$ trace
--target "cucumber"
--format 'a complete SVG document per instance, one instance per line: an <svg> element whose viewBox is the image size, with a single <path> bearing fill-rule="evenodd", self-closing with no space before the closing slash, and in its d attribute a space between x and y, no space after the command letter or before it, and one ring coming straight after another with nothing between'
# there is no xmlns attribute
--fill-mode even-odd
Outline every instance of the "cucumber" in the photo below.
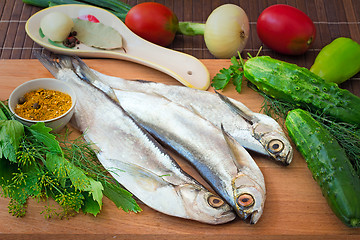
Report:
<svg viewBox="0 0 360 240"><path fill-rule="evenodd" d="M299 151L305 159L314 179L318 183L327 202L337 217L345 224L350 227L360 227L360 179L352 166L343 149L327 130L318 122L312 118L308 112L301 109L296 109L289 112L286 118L285 123L290 137L294 142Z"/></svg>
<svg viewBox="0 0 360 240"><path fill-rule="evenodd" d="M244 63L244 76L259 89L269 96L279 100L287 101L303 109L311 109L318 112L319 115L324 114L337 121L354 124L360 127L360 98L344 89L340 89L336 83L328 83L318 76L306 69L293 64L277 60L267 56L252 57Z"/></svg>

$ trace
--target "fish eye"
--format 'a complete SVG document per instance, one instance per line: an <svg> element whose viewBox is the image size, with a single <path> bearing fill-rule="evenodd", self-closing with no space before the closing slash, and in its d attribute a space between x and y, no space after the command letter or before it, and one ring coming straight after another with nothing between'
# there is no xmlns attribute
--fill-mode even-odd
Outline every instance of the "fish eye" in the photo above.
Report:
<svg viewBox="0 0 360 240"><path fill-rule="evenodd" d="M217 208L221 207L225 203L220 197L212 195L212 196L209 197L207 201L208 201L209 205L215 208Z"/></svg>
<svg viewBox="0 0 360 240"><path fill-rule="evenodd" d="M276 140L271 140L268 144L268 150L272 153L277 153L282 151L284 147L284 145L282 141L275 139Z"/></svg>
<svg viewBox="0 0 360 240"><path fill-rule="evenodd" d="M247 208L251 207L254 203L255 201L252 195L245 193L243 194L242 194L237 198L237 202L239 206L243 208Z"/></svg>

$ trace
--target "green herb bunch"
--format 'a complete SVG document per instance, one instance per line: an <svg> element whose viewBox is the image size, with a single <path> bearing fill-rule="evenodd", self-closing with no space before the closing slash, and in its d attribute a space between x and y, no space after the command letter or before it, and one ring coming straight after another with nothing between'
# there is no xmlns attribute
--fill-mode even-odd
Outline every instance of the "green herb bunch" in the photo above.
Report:
<svg viewBox="0 0 360 240"><path fill-rule="evenodd" d="M57 217L61 218L71 216L81 210L85 213L90 213L96 216L102 208L102 199L104 195L114 202L118 208L128 211L140 212L140 208L132 196L107 174L97 161L95 153L87 143L81 138L70 141L66 136L59 142L54 134L50 133L52 129L47 127L41 122L28 127L13 118L9 110L4 103L0 101L1 105L0 112L0 185L2 189L2 196L10 198L8 208L10 214L19 217L25 216L27 200L33 198L39 201L46 201L50 198L54 199L60 207L53 207L47 204L42 212L46 218L51 217Z"/></svg>

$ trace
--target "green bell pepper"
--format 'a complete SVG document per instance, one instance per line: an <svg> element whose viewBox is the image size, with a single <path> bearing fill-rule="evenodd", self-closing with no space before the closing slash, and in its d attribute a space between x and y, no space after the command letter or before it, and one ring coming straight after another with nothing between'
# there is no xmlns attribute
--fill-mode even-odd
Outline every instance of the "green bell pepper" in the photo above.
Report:
<svg viewBox="0 0 360 240"><path fill-rule="evenodd" d="M356 74L360 71L360 44L349 38L341 37L336 39L322 49L317 56L310 70L312 72L319 76L328 82L333 82L339 84L347 80Z"/></svg>

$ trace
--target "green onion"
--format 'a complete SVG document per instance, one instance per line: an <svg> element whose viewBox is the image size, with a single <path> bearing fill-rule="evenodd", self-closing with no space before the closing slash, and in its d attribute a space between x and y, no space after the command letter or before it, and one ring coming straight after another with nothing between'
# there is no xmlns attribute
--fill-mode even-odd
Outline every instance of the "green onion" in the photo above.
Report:
<svg viewBox="0 0 360 240"><path fill-rule="evenodd" d="M54 6L58 5L69 4L86 4L91 5L102 8L110 12L115 15L124 22L125 20L126 15L131 8L131 6L123 2L116 0L108 0L104 1L98 0L23 0L24 3L35 6L45 8Z"/></svg>

